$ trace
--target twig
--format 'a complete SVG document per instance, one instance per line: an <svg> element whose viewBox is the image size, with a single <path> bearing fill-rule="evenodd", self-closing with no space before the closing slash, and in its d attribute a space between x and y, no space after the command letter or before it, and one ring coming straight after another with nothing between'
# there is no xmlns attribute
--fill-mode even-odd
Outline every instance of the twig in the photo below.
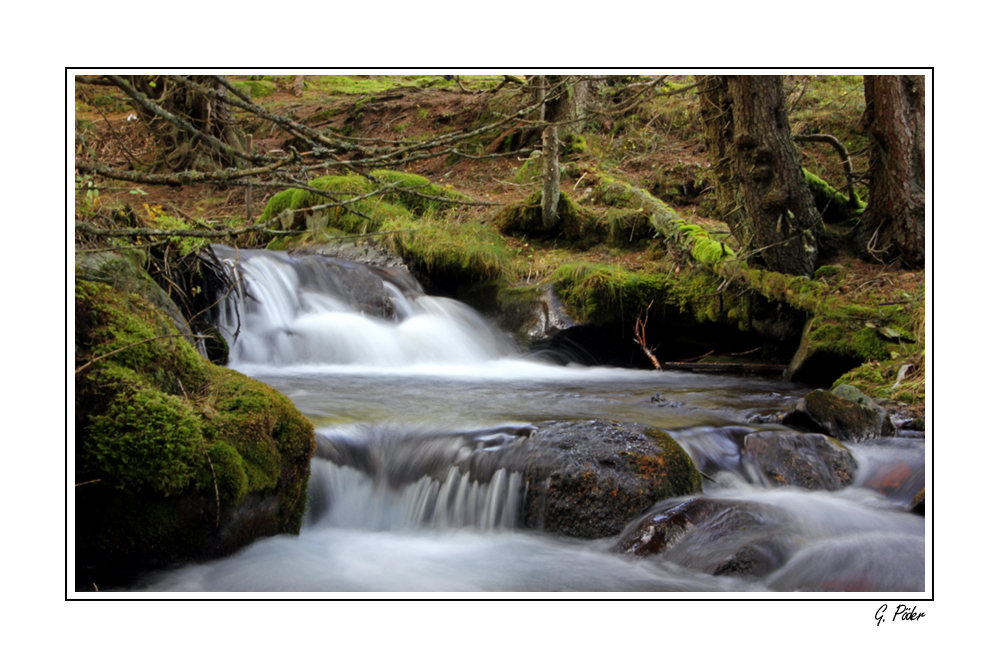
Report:
<svg viewBox="0 0 1000 667"><path fill-rule="evenodd" d="M102 480L99 478L97 479L89 480L85 482L77 483L76 482L75 487L96 482L100 482Z"/></svg>
<svg viewBox="0 0 1000 667"><path fill-rule="evenodd" d="M642 349L657 370L663 370L661 365L654 353L655 347L651 349L646 344L645 328L648 320L649 310L654 302L652 300L646 308L644 316L637 315L636 321L634 327L635 336L634 340Z"/></svg>

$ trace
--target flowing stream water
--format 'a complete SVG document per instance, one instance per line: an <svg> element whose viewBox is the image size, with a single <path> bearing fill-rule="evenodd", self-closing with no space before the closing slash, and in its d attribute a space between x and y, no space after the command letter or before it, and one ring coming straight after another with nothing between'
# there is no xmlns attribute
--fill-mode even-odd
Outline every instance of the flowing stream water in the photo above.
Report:
<svg viewBox="0 0 1000 667"><path fill-rule="evenodd" d="M765 484L740 469L738 439L756 427L746 422L751 415L789 409L808 389L790 383L761 378L556 365L530 358L470 308L454 300L428 296L410 279L336 259L262 251L237 251L217 245L216 252L240 276L240 286L219 311L218 324L230 340L230 366L287 394L317 428L317 453L312 462L309 509L300 535L263 539L229 557L168 572L142 584L146 590L229 592L680 592L760 595L771 591L924 591L925 582L925 519L905 511L906 502L923 486L924 440L897 438L847 444L860 465L854 485L837 491L814 491ZM517 515L525 484L520 473L498 469L488 481L475 481L453 465L471 449L508 446L545 420L592 420L597 418L639 423L669 431L705 473L704 498L752 503L777 517L769 526L769 539L781 545L780 563L764 576L742 577L711 574L721 552L735 549L745 537L733 528L696 531L667 555L640 559L613 551L617 538L582 540L517 527ZM890 493L877 493L869 482L901 468ZM384 295L381 301L356 297L367 290Z"/></svg>

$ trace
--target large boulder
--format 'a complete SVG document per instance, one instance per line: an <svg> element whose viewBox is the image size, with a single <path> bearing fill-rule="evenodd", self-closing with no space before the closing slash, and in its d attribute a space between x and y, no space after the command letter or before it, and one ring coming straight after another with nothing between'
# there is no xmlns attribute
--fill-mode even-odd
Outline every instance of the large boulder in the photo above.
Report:
<svg viewBox="0 0 1000 667"><path fill-rule="evenodd" d="M847 385L843 385L832 392L816 390L801 398L783 420L783 424L804 430L826 434L836 439L858 441L887 436L895 435L896 430L887 412L867 397Z"/></svg>
<svg viewBox="0 0 1000 667"><path fill-rule="evenodd" d="M762 431L746 435L742 448L741 463L748 473L766 483L781 486L789 485L814 490L818 489L835 490L851 484L858 468L857 463L849 450L832 438L819 434L803 434L785 431Z"/></svg>
<svg viewBox="0 0 1000 667"><path fill-rule="evenodd" d="M526 487L522 513L524 525L575 537L596 538L617 535L636 516L659 500L699 492L701 488L701 476L684 450L666 433L637 424L617 423L604 420L591 420L583 422L552 422L540 425L540 430L528 441L534 455L524 473Z"/></svg>
<svg viewBox="0 0 1000 667"><path fill-rule="evenodd" d="M113 263L124 271L120 276L94 265L78 268L75 292L75 353L77 365L75 388L75 507L77 587L123 585L145 570L229 554L257 538L282 533L297 533L305 510L310 461L315 446L312 426L287 398L267 386L231 370L212 365L196 352L188 333L180 330L171 314L156 305L170 299L151 281L142 279L136 263Z"/></svg>

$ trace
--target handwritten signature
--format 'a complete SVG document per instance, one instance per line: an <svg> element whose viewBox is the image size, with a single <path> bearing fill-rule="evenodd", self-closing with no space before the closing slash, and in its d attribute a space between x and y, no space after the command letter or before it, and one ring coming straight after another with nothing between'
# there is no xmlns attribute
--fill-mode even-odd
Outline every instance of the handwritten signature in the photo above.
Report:
<svg viewBox="0 0 1000 667"><path fill-rule="evenodd" d="M891 620L916 621L925 616L924 612L917 612L915 604L912 608L901 604L896 607L896 610ZM875 615L877 622L877 628L885 620L884 613L887 612L888 604L883 604L878 610Z"/></svg>

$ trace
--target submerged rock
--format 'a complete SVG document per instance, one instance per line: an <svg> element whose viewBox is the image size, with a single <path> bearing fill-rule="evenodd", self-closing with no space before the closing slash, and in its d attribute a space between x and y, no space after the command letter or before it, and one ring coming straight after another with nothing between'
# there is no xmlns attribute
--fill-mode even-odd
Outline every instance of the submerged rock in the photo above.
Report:
<svg viewBox="0 0 1000 667"><path fill-rule="evenodd" d="M716 575L751 577L761 577L771 573L786 562L795 547L778 530L788 519L779 509L751 502L698 497L679 503L663 503L627 528L622 534L614 549L618 552L644 558L660 555L672 562Z"/></svg>
<svg viewBox="0 0 1000 667"><path fill-rule="evenodd" d="M850 451L833 439L819 434L802 434L785 431L761 431L747 435L743 441L741 461L742 465L756 476L778 486L790 485L813 490L817 489L834 490L852 484L858 465Z"/></svg>
<svg viewBox="0 0 1000 667"><path fill-rule="evenodd" d="M783 418L783 424L814 432L823 433L839 440L851 440L858 441L887 436L894 435L896 430L887 412L857 390L851 391L842 386L833 392L818 390L809 393L797 402L794 409Z"/></svg>

